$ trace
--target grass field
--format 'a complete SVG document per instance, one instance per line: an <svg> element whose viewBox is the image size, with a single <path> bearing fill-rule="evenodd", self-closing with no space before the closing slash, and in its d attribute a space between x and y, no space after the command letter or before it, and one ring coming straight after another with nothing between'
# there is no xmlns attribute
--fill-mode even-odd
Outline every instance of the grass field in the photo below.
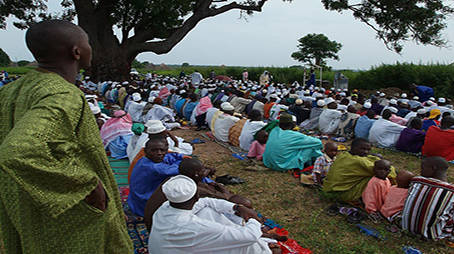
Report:
<svg viewBox="0 0 454 254"><path fill-rule="evenodd" d="M206 164L218 169L217 175L228 174L244 178L248 183L235 186L229 186L229 189L251 199L256 209L266 216L274 220L285 227L290 233L290 237L298 241L302 247L311 249L315 253L403 253L402 246L412 246L426 253L454 253L454 249L445 246L444 242L425 241L403 233L392 233L387 231L385 222L378 225L366 220L362 223L376 229L385 236L386 240L382 241L363 234L352 224L348 223L342 215L328 216L325 210L332 202L325 198L322 193L316 190L301 186L290 174L272 171L255 172L244 170L249 165L233 157L230 151L213 142L209 141L204 144L196 144L194 153ZM418 174L420 166L420 159L416 157L403 153L380 149L372 149L376 153L381 153L386 159L390 160L397 169L406 169ZM179 130L174 133L188 140L201 137L199 132L184 130ZM449 171L449 182L454 181L454 169L452 166Z"/></svg>

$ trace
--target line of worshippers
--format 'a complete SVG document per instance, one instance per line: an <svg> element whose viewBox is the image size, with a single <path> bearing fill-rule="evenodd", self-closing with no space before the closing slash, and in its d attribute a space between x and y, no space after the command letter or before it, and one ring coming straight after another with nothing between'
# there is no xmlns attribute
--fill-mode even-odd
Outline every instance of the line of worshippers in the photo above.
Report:
<svg viewBox="0 0 454 254"><path fill-rule="evenodd" d="M416 138L406 138L405 132L422 134L423 140L419 139L418 151L412 150L407 152L417 153L422 149L426 157L437 156L452 161L452 142L447 142L453 135L452 107L441 97L436 104L434 97L422 102L415 96L410 101L405 93L398 98L387 97L382 93L372 95L369 100L356 91L343 91L320 89L316 87L303 88L295 82L283 95L284 87L279 85L261 86L257 84L239 81L223 82L207 80L205 84L193 85L177 85L179 81L166 77L156 77L151 79L151 86L137 84L122 86L118 89L130 90L123 103L129 112L133 103L144 104L144 109L165 108L170 116L156 119L146 119L145 126L141 125L145 119L138 122L128 118L129 127L125 128L129 133L132 142L124 145L125 150L137 151L128 158L132 161L131 176L131 200L135 199L140 200L137 205L128 200L132 209L138 208L134 213L147 216L145 212L146 203L154 193L160 183L167 177L178 174L177 167L156 168L156 172L163 172L165 168L173 168L169 174L159 176L154 184L139 184L146 177L137 173L136 168L152 168L144 164L146 154L143 148L152 135L164 137L169 145L171 141L178 150L181 142L168 131L178 126L183 120L196 126L198 130L209 129L216 139L240 147L249 152L248 157L263 160L264 165L274 170L282 171L305 168L314 164L312 183L322 186L324 190L342 200L372 199L381 193L381 200L385 200L385 191L376 191L378 188L367 188L370 180L376 184L391 187L386 178L390 176L400 189L408 189L411 174L405 171L398 175L388 162L375 157L369 161L354 156L369 157L367 153L363 155L355 154L353 145L352 152L341 153L336 159L334 145L327 145L324 150L320 139L308 136L294 130L295 124L304 130L317 130L323 135L342 136L348 138L359 137L354 144L372 144L385 147L397 146L393 143L403 143L401 147L408 148ZM336 168L350 168L357 177L345 178L342 174L329 177L331 163ZM445 133L446 137L435 141L431 137L438 138L440 134L431 135L433 129ZM386 213L377 208L370 208L365 207L371 214ZM141 102L142 97L149 91L148 103ZM132 118L128 113L123 111L121 117ZM432 154L425 147L436 146ZM206 178L204 184L217 185ZM391 207L392 215L396 209L400 211L403 205L399 208ZM353 165L347 165L341 162L351 161ZM398 199L402 202L406 198L401 195ZM143 116L149 114L142 111L139 115ZM173 126L167 119L172 119ZM390 133L395 133L391 140ZM214 191L219 191L219 185ZM136 142L142 138L143 142ZM353 155L353 159L346 155ZM382 215L389 219L389 215ZM422 135L413 135L418 138Z"/></svg>

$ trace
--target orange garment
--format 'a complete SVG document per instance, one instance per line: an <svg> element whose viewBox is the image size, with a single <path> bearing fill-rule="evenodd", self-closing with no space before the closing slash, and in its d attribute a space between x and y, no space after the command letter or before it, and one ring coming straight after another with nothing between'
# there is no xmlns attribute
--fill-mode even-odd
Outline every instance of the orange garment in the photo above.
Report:
<svg viewBox="0 0 454 254"><path fill-rule="evenodd" d="M267 119L269 118L270 111L272 107L272 106L276 104L275 102L271 102L264 104L264 118Z"/></svg>
<svg viewBox="0 0 454 254"><path fill-rule="evenodd" d="M384 203L385 198L391 186L391 183L388 178L383 180L374 176L369 181L365 189L362 194L362 198L365 205L365 208L368 213L372 213L380 210Z"/></svg>
<svg viewBox="0 0 454 254"><path fill-rule="evenodd" d="M234 146L239 146L240 142L239 143L239 138L241 134L243 128L247 120L248 119L242 119L238 121L229 129L228 140L229 138L229 143L233 145Z"/></svg>
<svg viewBox="0 0 454 254"><path fill-rule="evenodd" d="M130 165L128 169L128 183L129 185L131 175L136 164L139 160L145 156L144 148L141 148L139 152L137 154L133 160L130 164ZM183 156L183 158L193 158L190 156ZM168 151L168 153L173 153L170 151Z"/></svg>
<svg viewBox="0 0 454 254"><path fill-rule="evenodd" d="M395 185L390 187L389 191L385 198L384 203L380 210L381 214L387 218L389 218L396 214L398 212L402 211L404 206L405 201L408 195L408 189L402 188L400 188Z"/></svg>

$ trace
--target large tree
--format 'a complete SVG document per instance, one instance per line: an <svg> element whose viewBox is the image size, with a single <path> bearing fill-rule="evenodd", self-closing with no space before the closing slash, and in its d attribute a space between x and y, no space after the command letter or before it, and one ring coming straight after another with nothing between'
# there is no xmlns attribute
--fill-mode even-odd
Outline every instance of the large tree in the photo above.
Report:
<svg viewBox="0 0 454 254"><path fill-rule="evenodd" d="M164 54L168 52L188 34L201 20L221 14L231 10L239 10L244 14L250 14L261 11L267 0L242 0L238 2L227 0L87 0L60 1L65 10L57 15L48 13L45 0L0 0L0 28L5 26L5 18L12 15L21 21L14 24L21 29L43 18L60 17L71 19L77 15L78 24L89 34L91 44L94 50L93 59L92 76L101 79L117 79L127 77L131 64L138 54L151 51L157 54ZM376 32L378 37L384 41L388 47L398 52L402 49L402 42L411 39L423 44L430 44L440 46L445 45L445 41L441 39L441 32L446 26L446 16L454 11L441 0L321 0L326 9L340 12L346 10L352 11L354 16L372 27ZM114 35L114 28L120 28L121 36Z"/></svg>
<svg viewBox="0 0 454 254"><path fill-rule="evenodd" d="M5 51L3 51L0 47L0 66L6 67L10 65L11 63L11 61L9 57Z"/></svg>
<svg viewBox="0 0 454 254"><path fill-rule="evenodd" d="M337 42L329 40L324 34L308 34L298 40L298 51L293 53L292 53L291 57L298 61L312 65L324 66L327 63L323 59L332 59L339 60L337 53L343 45Z"/></svg>

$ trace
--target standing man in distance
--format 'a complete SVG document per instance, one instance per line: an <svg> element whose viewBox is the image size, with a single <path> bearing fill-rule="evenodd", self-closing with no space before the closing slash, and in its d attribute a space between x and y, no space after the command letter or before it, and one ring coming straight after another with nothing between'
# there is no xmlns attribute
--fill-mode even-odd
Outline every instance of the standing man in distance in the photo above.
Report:
<svg viewBox="0 0 454 254"><path fill-rule="evenodd" d="M0 91L0 245L6 253L132 253L132 246L127 232L118 190L103 147L94 117L82 93L74 84L79 70L90 68L91 50L87 34L79 27L67 21L55 20L47 20L33 26L26 32L26 44L38 63L38 68Z"/></svg>

